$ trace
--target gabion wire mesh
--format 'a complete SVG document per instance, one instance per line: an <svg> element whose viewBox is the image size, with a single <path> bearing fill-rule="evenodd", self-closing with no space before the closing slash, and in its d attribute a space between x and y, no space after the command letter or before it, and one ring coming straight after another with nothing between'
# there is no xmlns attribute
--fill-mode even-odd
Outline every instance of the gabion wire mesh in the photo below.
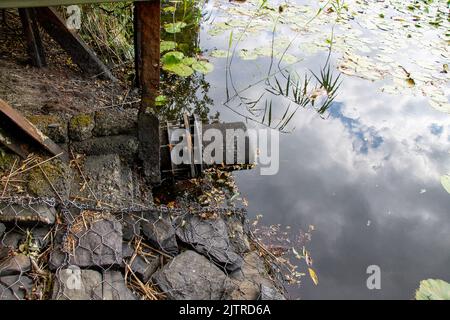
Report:
<svg viewBox="0 0 450 320"><path fill-rule="evenodd" d="M252 297L256 300L261 294L263 285L273 286L260 257L249 256L250 246L243 222L245 215L245 209L202 207L194 203L183 203L177 208L162 205L138 206L116 209L72 201L59 201L53 198L13 198L1 199L0 207L0 299L56 299L60 300L159 299L223 299Z"/></svg>

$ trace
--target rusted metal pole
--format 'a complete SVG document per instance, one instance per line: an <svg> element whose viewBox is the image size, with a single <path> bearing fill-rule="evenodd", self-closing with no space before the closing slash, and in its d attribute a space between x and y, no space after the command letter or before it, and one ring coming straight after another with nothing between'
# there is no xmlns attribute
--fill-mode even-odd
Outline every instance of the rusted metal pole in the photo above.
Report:
<svg viewBox="0 0 450 320"><path fill-rule="evenodd" d="M147 1L135 3L134 19L135 27L135 48L136 84L141 90L141 103L138 118L139 156L143 164L144 173L147 179L150 184L159 184L161 180L160 167L160 150L159 121L154 112L155 100L158 90L160 78L160 0L155 1Z"/></svg>
<svg viewBox="0 0 450 320"><path fill-rule="evenodd" d="M93 76L97 76L101 78L108 79L113 81L117 81L110 71L76 33L70 31L54 9L47 7L41 7L39 8L35 8L36 16L41 25L45 30L71 57L74 62L85 72Z"/></svg>
<svg viewBox="0 0 450 320"><path fill-rule="evenodd" d="M154 100L158 90L160 78L160 1L144 1L135 3L134 22L135 20L135 48L136 84L141 89L142 95L142 100L141 109L143 110L154 107Z"/></svg>
<svg viewBox="0 0 450 320"><path fill-rule="evenodd" d="M46 66L45 54L36 20L34 9L28 9L20 8L19 13L22 25L24 36L27 46L27 50L29 55L31 59L32 65L40 68Z"/></svg>

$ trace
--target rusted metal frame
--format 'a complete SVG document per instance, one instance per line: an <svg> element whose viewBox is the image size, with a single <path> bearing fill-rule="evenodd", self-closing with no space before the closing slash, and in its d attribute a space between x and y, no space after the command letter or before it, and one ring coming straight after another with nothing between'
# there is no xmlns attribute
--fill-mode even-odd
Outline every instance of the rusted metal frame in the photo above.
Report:
<svg viewBox="0 0 450 320"><path fill-rule="evenodd" d="M67 160L67 154L56 144L50 139L44 135L23 116L0 98L0 117L2 121L6 121L6 126L13 130L18 130L24 135L31 139L53 155L60 155L65 160ZM2 141L6 146L23 157L27 152L26 146L15 137L21 134L13 134L10 132L4 132L5 136L2 138L7 142ZM7 140L10 140L9 146Z"/></svg>
<svg viewBox="0 0 450 320"><path fill-rule="evenodd" d="M27 46L27 50L29 55L31 59L32 65L40 68L46 66L45 52L43 47L42 42L40 35L38 26L36 20L35 12L33 8L20 8L19 11L24 36Z"/></svg>
<svg viewBox="0 0 450 320"><path fill-rule="evenodd" d="M90 75L114 81L117 81L110 71L76 33L71 32L66 26L64 21L62 20L54 9L49 7L41 7L39 8L34 8L38 20L40 24L51 37L69 54L74 62L85 72Z"/></svg>

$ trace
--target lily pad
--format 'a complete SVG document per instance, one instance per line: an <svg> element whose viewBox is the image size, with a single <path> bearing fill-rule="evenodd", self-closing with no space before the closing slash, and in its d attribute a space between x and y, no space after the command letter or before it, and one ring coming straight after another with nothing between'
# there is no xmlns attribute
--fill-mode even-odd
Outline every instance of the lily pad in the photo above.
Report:
<svg viewBox="0 0 450 320"><path fill-rule="evenodd" d="M239 57L243 60L254 60L258 58L258 56L253 50L241 49L239 52Z"/></svg>
<svg viewBox="0 0 450 320"><path fill-rule="evenodd" d="M161 41L160 46L160 50L161 54L163 52L172 50L176 48L177 44L176 42L172 41Z"/></svg>
<svg viewBox="0 0 450 320"><path fill-rule="evenodd" d="M450 284L445 281L436 279L427 279L429 280L424 280L420 282L420 286L416 293L416 300L450 300Z"/></svg>
<svg viewBox="0 0 450 320"><path fill-rule="evenodd" d="M164 28L167 33L177 33L181 32L183 28L187 26L188 25L184 22L176 22L174 23L169 23L164 25Z"/></svg>
<svg viewBox="0 0 450 320"><path fill-rule="evenodd" d="M224 50L213 50L210 54L210 56L217 58L226 58L228 55L228 51Z"/></svg>
<svg viewBox="0 0 450 320"><path fill-rule="evenodd" d="M210 63L206 61L197 61L192 64L192 69L196 71L201 73L206 74L212 71L213 71L214 67L213 64Z"/></svg>
<svg viewBox="0 0 450 320"><path fill-rule="evenodd" d="M186 65L190 66L197 61L196 58L192 57L185 57L184 59L183 57L182 63Z"/></svg>
<svg viewBox="0 0 450 320"><path fill-rule="evenodd" d="M182 52L176 51L171 51L165 54L164 54L161 60L163 64L171 64L180 63L184 57L184 55Z"/></svg>
<svg viewBox="0 0 450 320"><path fill-rule="evenodd" d="M187 66L182 63L173 63L175 64L171 64L163 65L162 69L175 74L182 77L187 77L193 74L194 71L193 70L191 67Z"/></svg>

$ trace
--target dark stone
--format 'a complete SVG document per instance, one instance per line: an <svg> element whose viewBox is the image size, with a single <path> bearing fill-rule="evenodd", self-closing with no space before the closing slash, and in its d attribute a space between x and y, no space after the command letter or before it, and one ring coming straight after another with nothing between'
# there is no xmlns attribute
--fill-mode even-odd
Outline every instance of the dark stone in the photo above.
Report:
<svg viewBox="0 0 450 320"><path fill-rule="evenodd" d="M38 227L33 229L32 232L32 237L35 244L41 249L45 247L49 244L50 238L48 235L50 231L51 230L49 226L41 226L43 227Z"/></svg>
<svg viewBox="0 0 450 320"><path fill-rule="evenodd" d="M72 142L71 146L75 152L82 154L90 155L94 155L117 154L123 156L129 157L133 157L138 153L139 143L135 136L129 135L118 135L116 136L100 137L96 137L92 138L82 141L76 142Z"/></svg>
<svg viewBox="0 0 450 320"><path fill-rule="evenodd" d="M273 287L265 286L266 285L261 285L260 300L286 300L286 299L277 288Z"/></svg>
<svg viewBox="0 0 450 320"><path fill-rule="evenodd" d="M168 217L164 217L160 216L160 212L152 210L143 212L145 220L141 221L141 228L144 235L151 243L153 245L165 252L170 254L174 254L178 253L178 248L175 231Z"/></svg>
<svg viewBox="0 0 450 320"><path fill-rule="evenodd" d="M93 270L81 270L75 267L70 267L72 268L58 270L55 275L52 298L54 300L101 300L103 292L102 287L102 274Z"/></svg>
<svg viewBox="0 0 450 320"><path fill-rule="evenodd" d="M188 214L178 217L176 220L176 234L181 241L190 245L198 252L213 260L216 263L224 267L227 271L232 272L240 268L243 262L242 258L235 251L229 240L227 227L223 219L220 218L212 220L203 219L196 215Z"/></svg>
<svg viewBox="0 0 450 320"><path fill-rule="evenodd" d="M123 228L123 239L127 241L128 241L132 240L135 236L139 236L141 231L141 219L131 214L125 214L122 220L121 220Z"/></svg>
<svg viewBox="0 0 450 320"><path fill-rule="evenodd" d="M139 157L143 163L144 173L147 179L150 184L157 184L161 183L160 160L160 147L159 124L158 118L154 115L148 112L143 112L139 114L138 121L138 129L139 151Z"/></svg>
<svg viewBox="0 0 450 320"><path fill-rule="evenodd" d="M109 267L113 265L120 265L122 261L122 226L114 217L102 217L102 219L91 222L88 231L83 227L79 230L70 231L69 237L75 242L75 252L69 254L69 264L81 267Z"/></svg>
<svg viewBox="0 0 450 320"><path fill-rule="evenodd" d="M259 255L256 251L248 253L244 257L244 261L242 268L229 275L237 287L231 295L231 299L236 300L257 300L260 296L261 286L274 287L274 283L271 279L266 269L264 260Z"/></svg>
<svg viewBox="0 0 450 320"><path fill-rule="evenodd" d="M134 253L135 250L134 249L131 245L131 244L127 242L123 242L122 247L122 255L123 259L128 259L132 257Z"/></svg>
<svg viewBox="0 0 450 320"><path fill-rule="evenodd" d="M145 283L147 283L158 268L160 265L160 259L157 257L152 257L136 256L131 262L131 266L130 266L133 272Z"/></svg>
<svg viewBox="0 0 450 320"><path fill-rule="evenodd" d="M21 275L14 275L10 276L0 277L0 300L23 300L31 295L33 282L29 277Z"/></svg>
<svg viewBox="0 0 450 320"><path fill-rule="evenodd" d="M69 264L69 256L67 253L63 252L60 246L56 246L50 253L48 263L50 270L54 271L64 267L67 267Z"/></svg>
<svg viewBox="0 0 450 320"><path fill-rule="evenodd" d="M56 212L54 207L48 206L44 204L32 204L28 206L24 207L20 205L16 204L8 204L0 206L0 221L5 222L20 222L24 223L29 222L38 222L46 224L54 224L55 220Z"/></svg>
<svg viewBox="0 0 450 320"><path fill-rule="evenodd" d="M230 241L232 245L237 253L242 254L246 253L250 251L250 243L244 229L243 223L239 220L231 217L226 220L226 224L228 228L228 232Z"/></svg>
<svg viewBox="0 0 450 320"><path fill-rule="evenodd" d="M107 271L103 273L103 300L137 300L137 298L126 286L124 278L121 272L117 271Z"/></svg>
<svg viewBox="0 0 450 320"><path fill-rule="evenodd" d="M0 277L7 276L15 275L19 275L29 271L31 270L31 262L30 258L22 254L18 254L10 257L4 261L0 264Z"/></svg>
<svg viewBox="0 0 450 320"><path fill-rule="evenodd" d="M137 131L137 119L138 109L125 109L123 110L103 110L95 112L95 127L93 133L96 136L110 136L124 134L131 134L135 135Z"/></svg>
<svg viewBox="0 0 450 320"><path fill-rule="evenodd" d="M173 260L166 264L163 268L156 272L152 278L169 299L176 300L212 300L227 299L229 294L234 287L223 271L213 264L203 256L194 251L188 250L175 257Z"/></svg>
<svg viewBox="0 0 450 320"><path fill-rule="evenodd" d="M16 250L18 249L20 244L23 240L24 238L24 234L13 230L5 233L2 240L2 244L6 247L12 250Z"/></svg>

